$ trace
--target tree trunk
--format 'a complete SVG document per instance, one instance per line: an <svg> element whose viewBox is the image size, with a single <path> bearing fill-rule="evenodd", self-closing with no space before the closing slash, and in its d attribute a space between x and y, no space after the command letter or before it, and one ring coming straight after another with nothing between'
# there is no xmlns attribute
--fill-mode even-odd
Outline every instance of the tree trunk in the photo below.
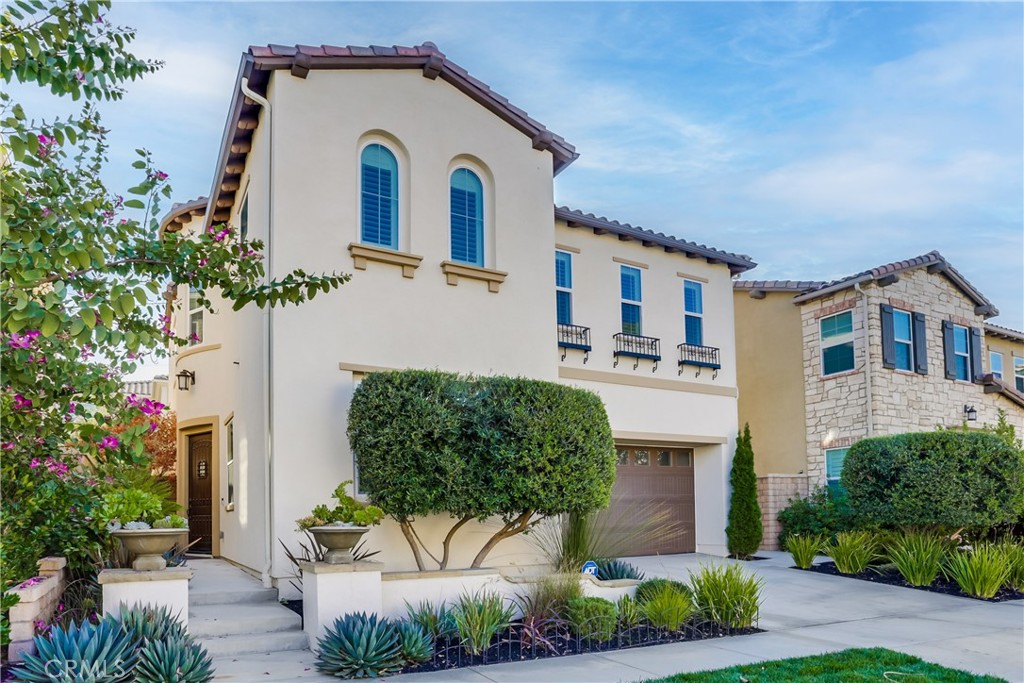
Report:
<svg viewBox="0 0 1024 683"><path fill-rule="evenodd" d="M440 569L442 570L446 569L450 555L450 544L456 532L464 525L473 518L470 516L464 516L459 521L454 524L445 537L443 544L443 552L442 559L440 563Z"/></svg>
<svg viewBox="0 0 1024 683"><path fill-rule="evenodd" d="M399 522L402 532L410 546L414 556L417 566L420 571L425 571L425 567L423 561L420 551L415 539L410 522L405 518L401 518Z"/></svg>
<svg viewBox="0 0 1024 683"><path fill-rule="evenodd" d="M490 538L474 559L471 568L480 568L483 561L489 553L500 541L523 532L528 528L530 520L534 513L532 510L526 510L513 522L507 523Z"/></svg>

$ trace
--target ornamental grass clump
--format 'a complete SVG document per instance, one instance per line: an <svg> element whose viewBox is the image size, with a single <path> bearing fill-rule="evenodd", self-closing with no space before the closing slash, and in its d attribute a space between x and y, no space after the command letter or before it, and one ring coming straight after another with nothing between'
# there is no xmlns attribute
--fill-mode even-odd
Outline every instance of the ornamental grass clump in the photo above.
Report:
<svg viewBox="0 0 1024 683"><path fill-rule="evenodd" d="M1011 573L1010 560L999 546L985 543L976 545L973 549L953 552L947 558L943 566L943 573L950 579L956 582L964 593L977 598L990 599L1004 586Z"/></svg>
<svg viewBox="0 0 1024 683"><path fill-rule="evenodd" d="M738 563L724 566L703 565L697 573L691 573L691 580L694 602L700 615L726 629L750 628L757 620L762 599L763 579L747 573Z"/></svg>
<svg viewBox="0 0 1024 683"><path fill-rule="evenodd" d="M318 641L318 648L316 668L323 673L340 678L375 678L396 672L404 666L398 632L390 621L375 614L354 613L339 617Z"/></svg>
<svg viewBox="0 0 1024 683"><path fill-rule="evenodd" d="M877 557L878 546L876 537L872 533L865 531L852 531L837 534L835 540L823 548L824 553L832 559L838 571L843 574L857 574L865 570Z"/></svg>
<svg viewBox="0 0 1024 683"><path fill-rule="evenodd" d="M595 597L580 597L569 601L566 612L566 616L573 633L579 637L598 642L605 642L611 639L615 634L618 621L618 617L615 604L603 598Z"/></svg>
<svg viewBox="0 0 1024 683"><path fill-rule="evenodd" d="M1024 591L1024 542L1016 541L1010 537L1006 537L1000 543L1000 547L1009 562L1010 568L1010 572L1006 582L1007 587L1015 591L1020 592Z"/></svg>
<svg viewBox="0 0 1024 683"><path fill-rule="evenodd" d="M661 578L655 578L642 581L637 587L635 598L638 603L643 604L652 599L666 587L670 587L675 590L688 596L692 596L692 589L685 583L669 579Z"/></svg>
<svg viewBox="0 0 1024 683"><path fill-rule="evenodd" d="M669 585L665 585L642 605L642 611L645 618L656 628L672 631L677 631L693 614L695 610L693 603L688 593L680 591Z"/></svg>
<svg viewBox="0 0 1024 683"><path fill-rule="evenodd" d="M793 535L788 537L785 542L785 547L791 555L794 563L799 569L810 569L816 556L821 552L824 541L823 537L814 533L813 535Z"/></svg>
<svg viewBox="0 0 1024 683"><path fill-rule="evenodd" d="M893 564L908 583L913 586L929 586L935 581L941 569L947 551L948 541L935 534L912 532L901 536L893 537L888 546L888 560Z"/></svg>
<svg viewBox="0 0 1024 683"><path fill-rule="evenodd" d="M449 638L458 634L453 614L444 603L440 603L436 606L429 600L423 600L414 606L406 603L408 620L417 624L433 639Z"/></svg>
<svg viewBox="0 0 1024 683"><path fill-rule="evenodd" d="M496 593L485 591L481 591L475 594L465 594L461 595L452 611L454 622L463 647L466 651L475 656L483 654L490 645L494 637L509 626L514 614L513 606L506 604L501 596Z"/></svg>
<svg viewBox="0 0 1024 683"><path fill-rule="evenodd" d="M639 625L644 616L643 607L638 603L634 597L627 595L623 595L616 603L616 607L620 628L624 630L632 628Z"/></svg>

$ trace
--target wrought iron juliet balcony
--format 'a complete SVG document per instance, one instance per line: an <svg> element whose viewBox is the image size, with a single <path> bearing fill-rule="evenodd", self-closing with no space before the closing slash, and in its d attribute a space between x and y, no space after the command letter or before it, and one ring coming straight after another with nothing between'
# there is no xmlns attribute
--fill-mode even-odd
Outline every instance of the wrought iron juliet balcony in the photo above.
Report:
<svg viewBox="0 0 1024 683"><path fill-rule="evenodd" d="M615 359L613 367L617 367L620 357L631 357L636 359L633 367L634 371L638 366L640 359L646 359L655 361L651 372L656 371L658 363L661 359L660 348L660 339L624 333L618 333L612 336L616 347L613 352Z"/></svg>
<svg viewBox="0 0 1024 683"><path fill-rule="evenodd" d="M696 367L698 376L703 368L709 368L714 371L713 378L717 377L717 373L721 366L719 356L719 348L684 343L678 345L679 355L678 365L680 369L678 374L682 374L683 366L688 365Z"/></svg>
<svg viewBox="0 0 1024 683"><path fill-rule="evenodd" d="M561 360L565 360L568 349L575 349L584 351L584 365L589 358L589 353L592 349L590 337L590 328L577 325L559 323L557 327L558 343L558 347L563 349Z"/></svg>

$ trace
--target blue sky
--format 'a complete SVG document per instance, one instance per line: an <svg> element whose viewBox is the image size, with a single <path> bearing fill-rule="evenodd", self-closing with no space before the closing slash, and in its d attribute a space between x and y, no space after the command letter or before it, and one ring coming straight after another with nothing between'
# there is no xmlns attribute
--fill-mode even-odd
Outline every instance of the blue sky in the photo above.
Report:
<svg viewBox="0 0 1024 683"><path fill-rule="evenodd" d="M430 39L455 61L576 146L582 157L555 179L556 202L752 256L760 263L750 278L828 279L938 249L1002 310L995 323L1024 329L1024 16L1021 3L559 3L116 3L108 18L138 28L137 53L167 62L164 71L130 87L126 100L102 107L112 142L111 187L129 187L133 148L147 146L172 179L177 202L207 193L240 53L250 44L417 44Z"/></svg>

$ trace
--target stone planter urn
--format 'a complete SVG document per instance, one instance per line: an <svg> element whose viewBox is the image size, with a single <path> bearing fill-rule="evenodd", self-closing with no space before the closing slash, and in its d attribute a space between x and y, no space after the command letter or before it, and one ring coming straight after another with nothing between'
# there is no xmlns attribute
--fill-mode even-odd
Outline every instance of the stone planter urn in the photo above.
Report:
<svg viewBox="0 0 1024 683"><path fill-rule="evenodd" d="M350 564L354 560L352 550L363 536L371 527L334 525L312 527L308 529L313 535L317 543L327 550L324 557L324 561L329 564Z"/></svg>
<svg viewBox="0 0 1024 683"><path fill-rule="evenodd" d="M112 532L113 536L119 539L125 549L136 556L132 567L139 571L157 571L166 569L167 563L162 554L172 549L182 533L182 529L174 528L164 529L122 529Z"/></svg>

